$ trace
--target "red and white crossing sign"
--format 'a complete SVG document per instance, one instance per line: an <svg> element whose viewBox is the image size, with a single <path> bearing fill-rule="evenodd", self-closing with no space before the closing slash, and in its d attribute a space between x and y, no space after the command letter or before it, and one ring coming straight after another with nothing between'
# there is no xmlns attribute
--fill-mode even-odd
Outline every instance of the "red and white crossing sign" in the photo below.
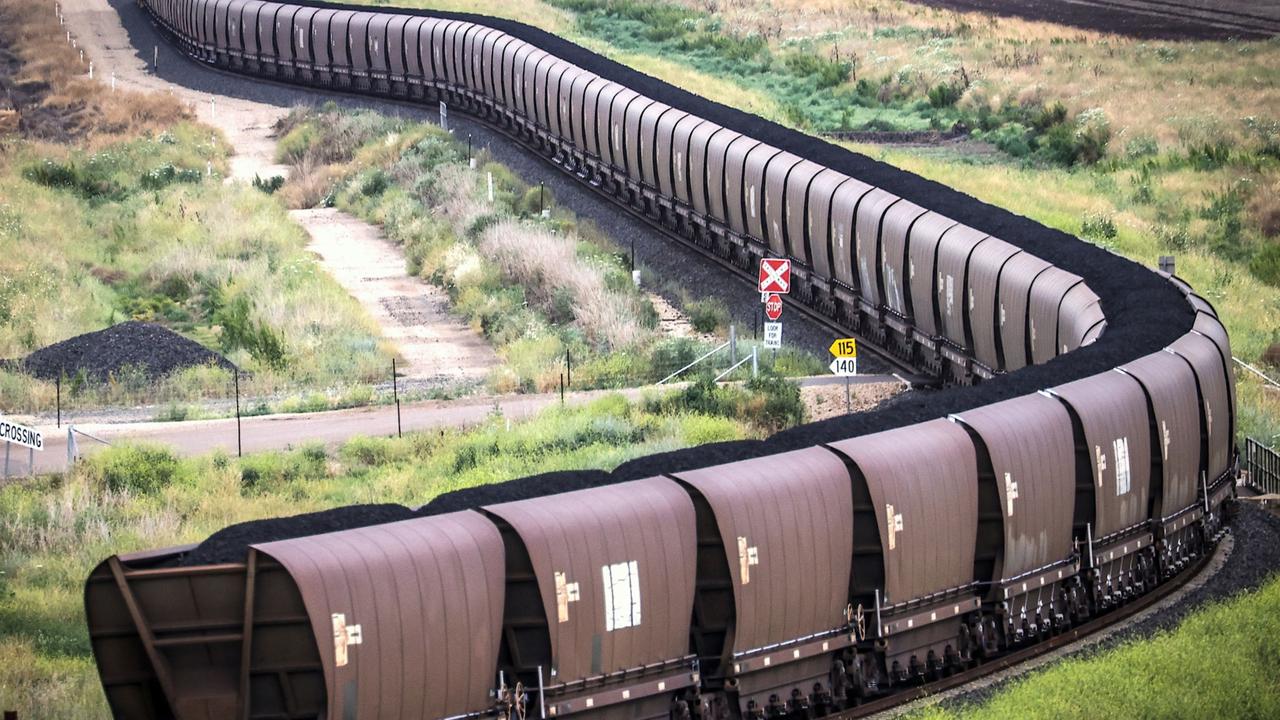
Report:
<svg viewBox="0 0 1280 720"><path fill-rule="evenodd" d="M760 293L773 293L786 294L790 292L791 278L791 259L775 258L761 258L758 284Z"/></svg>
<svg viewBox="0 0 1280 720"><path fill-rule="evenodd" d="M782 313L783 307L783 302L781 296L777 294L769 294L766 298L764 304L764 309L766 317L771 321L775 321L779 319Z"/></svg>

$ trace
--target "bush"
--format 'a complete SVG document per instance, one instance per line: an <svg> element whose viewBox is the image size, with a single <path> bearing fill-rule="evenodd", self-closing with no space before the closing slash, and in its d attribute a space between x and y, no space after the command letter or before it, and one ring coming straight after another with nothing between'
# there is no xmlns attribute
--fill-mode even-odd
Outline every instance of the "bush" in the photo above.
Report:
<svg viewBox="0 0 1280 720"><path fill-rule="evenodd" d="M1280 287L1280 244L1270 243L1260 249L1249 262L1249 271L1260 280L1270 285Z"/></svg>
<svg viewBox="0 0 1280 720"><path fill-rule="evenodd" d="M724 303L717 299L707 298L692 301L686 304L685 309L691 324L696 331L703 333L712 333L721 328L727 327L730 321L729 311Z"/></svg>
<svg viewBox="0 0 1280 720"><path fill-rule="evenodd" d="M1106 213L1087 213L1081 222L1081 235L1092 239L1105 241L1114 239L1117 235L1117 229L1111 215Z"/></svg>
<svg viewBox="0 0 1280 720"><path fill-rule="evenodd" d="M963 88L955 83L941 83L929 89L927 93L930 105L935 108L940 108L949 107L955 105L963 94Z"/></svg>
<svg viewBox="0 0 1280 720"><path fill-rule="evenodd" d="M252 184L254 188L259 190L267 194L273 194L281 188L285 182L285 178L280 175L276 175L264 180L255 174Z"/></svg>
<svg viewBox="0 0 1280 720"><path fill-rule="evenodd" d="M117 492L126 491L147 494L153 493L170 485L180 474L181 462L169 449L157 446L133 444L113 445L90 457L90 462L108 489Z"/></svg>

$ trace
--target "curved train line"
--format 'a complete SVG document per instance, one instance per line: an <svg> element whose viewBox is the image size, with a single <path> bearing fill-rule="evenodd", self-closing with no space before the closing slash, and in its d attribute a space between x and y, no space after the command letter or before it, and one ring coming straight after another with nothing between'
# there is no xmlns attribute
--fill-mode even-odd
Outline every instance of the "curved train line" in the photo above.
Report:
<svg viewBox="0 0 1280 720"><path fill-rule="evenodd" d="M1055 642L1187 578L1222 531L1223 505L1235 492L1234 387L1228 338L1212 307L1183 283L918 177L668 86L534 28L484 16L256 0L141 0L161 27L197 62L266 79L450 106L484 121L671 235L744 272L765 256L790 256L796 268L792 301L873 343L899 362L956 387L910 399L886 411L802 426L761 443L656 456L624 466L587 489L546 497L532 480L516 486L521 499L472 509L465 492L438 499L404 522L246 545L240 563L192 564L194 546L107 558L85 584L90 636L112 712L126 718L331 718L458 717L797 718L848 712L920 683Z"/></svg>

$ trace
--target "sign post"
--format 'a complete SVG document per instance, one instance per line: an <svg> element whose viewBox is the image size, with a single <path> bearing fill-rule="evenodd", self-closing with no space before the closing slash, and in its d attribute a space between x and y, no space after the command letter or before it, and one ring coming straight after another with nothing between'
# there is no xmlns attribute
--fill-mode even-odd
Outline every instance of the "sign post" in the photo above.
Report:
<svg viewBox="0 0 1280 720"><path fill-rule="evenodd" d="M446 131L449 131L447 106L444 101L440 101L439 106L439 123L441 128Z"/></svg>
<svg viewBox="0 0 1280 720"><path fill-rule="evenodd" d="M857 347L855 338L842 338L834 341L829 348L830 353L835 357L829 367L833 374L844 377L846 382L846 414L851 413L851 391L849 378L857 374Z"/></svg>

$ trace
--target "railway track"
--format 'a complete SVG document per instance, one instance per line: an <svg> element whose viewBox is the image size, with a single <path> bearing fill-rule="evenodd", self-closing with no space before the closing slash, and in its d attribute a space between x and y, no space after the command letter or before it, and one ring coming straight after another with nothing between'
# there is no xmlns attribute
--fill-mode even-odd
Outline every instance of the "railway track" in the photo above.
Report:
<svg viewBox="0 0 1280 720"><path fill-rule="evenodd" d="M1133 601L1087 623L1070 629L1049 639L1001 656L968 669L931 682L862 704L848 710L828 716L822 720L852 720L869 717L890 711L915 701L937 696L1057 651L1101 631L1124 623L1177 593L1190 582L1201 574L1218 554L1205 553L1174 579L1162 584L1155 590L1139 597Z"/></svg>

